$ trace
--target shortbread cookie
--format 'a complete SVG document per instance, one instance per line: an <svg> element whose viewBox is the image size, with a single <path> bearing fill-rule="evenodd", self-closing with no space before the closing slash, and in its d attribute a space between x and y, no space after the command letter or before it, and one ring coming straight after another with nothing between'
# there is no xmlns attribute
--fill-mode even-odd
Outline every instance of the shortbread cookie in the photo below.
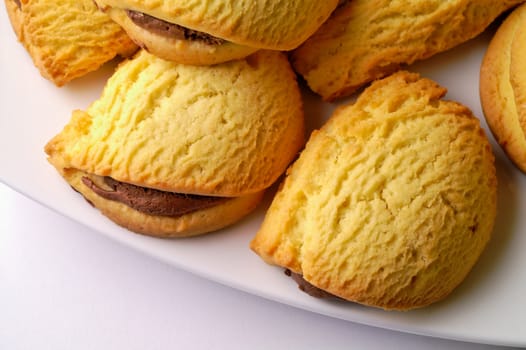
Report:
<svg viewBox="0 0 526 350"><path fill-rule="evenodd" d="M525 66L526 60L526 5L522 5L511 13L501 25L490 43L482 63L480 78L480 93L482 106L486 120L496 139L510 159L524 172L526 172L526 74Z"/></svg>
<svg viewBox="0 0 526 350"><path fill-rule="evenodd" d="M261 0L246 2L231 0L197 1L192 2L175 0L161 2L153 0L96 0L97 5L119 23L138 44L151 53L165 59L185 64L206 65L221 63L229 60L243 58L259 49L280 50L290 50L297 47L318 29L338 4L338 0L282 0L269 3Z"/></svg>
<svg viewBox="0 0 526 350"><path fill-rule="evenodd" d="M51 81L57 86L61 86L74 79L96 70L106 62L118 55L125 56L132 55L138 48L124 31L105 14L99 11L92 0L69 0L60 2L45 0L5 0L6 8L13 28L19 40L29 53L34 63L43 77Z"/></svg>
<svg viewBox="0 0 526 350"><path fill-rule="evenodd" d="M265 191L284 171L304 143L304 123L301 97L295 76L284 54L277 52L261 51L241 60L213 66L186 66L163 60L142 50L135 58L122 64L108 82L101 97L85 111L75 111L66 127L46 145L45 149L51 162L68 182L113 221L136 232L165 237L194 235L215 230L235 222L255 208Z"/></svg>
<svg viewBox="0 0 526 350"><path fill-rule="evenodd" d="M402 66L427 58L467 41L482 32L500 13L525 0L460 0L446 1L440 0L380 1L352 0L337 9L319 30L294 52L292 59L294 69L303 76L312 90L328 101L344 96L350 95L365 84L394 72Z"/></svg>
<svg viewBox="0 0 526 350"><path fill-rule="evenodd" d="M260 229L251 243L251 248L268 263L284 267L301 276L310 284L333 295L355 302L380 308L404 310L425 306L444 298L464 279L477 260L490 238L496 214L496 173L493 154L488 139L469 109L455 102L441 100L447 91L430 80L402 71L374 83L361 94L355 104L339 107L323 127L313 133L301 155L288 171L285 181L273 200Z"/></svg>

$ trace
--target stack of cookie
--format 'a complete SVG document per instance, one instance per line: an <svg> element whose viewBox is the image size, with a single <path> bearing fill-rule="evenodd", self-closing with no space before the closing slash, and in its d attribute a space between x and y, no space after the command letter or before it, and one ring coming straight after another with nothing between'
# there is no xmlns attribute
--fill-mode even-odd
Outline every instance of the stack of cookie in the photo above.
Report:
<svg viewBox="0 0 526 350"><path fill-rule="evenodd" d="M70 122L44 147L50 161L67 182L112 221L135 232L160 237L185 237L216 231L241 220L259 204L265 190L287 173L249 247L267 263L285 268L305 290L319 296L331 296L383 309L406 310L425 306L443 299L463 281L490 240L496 215L497 178L491 145L477 118L461 103L442 100L447 90L430 80L405 70L408 65L458 45L480 34L499 16L524 1L412 0L408 1L306 0L237 2L232 0L182 1L95 0L96 5L76 2L66 19L46 0L5 0L13 27L43 75L59 86L94 69L117 54L128 55L139 47L137 54L120 64L100 95L85 111L74 111ZM526 170L524 112L526 91L522 69L525 5L516 9L495 36L482 67L481 96L488 123L508 154L521 169ZM297 74L326 102L361 92L354 103L340 106L326 123L305 138L304 110ZM56 26L58 18L67 25Z"/></svg>
<svg viewBox="0 0 526 350"><path fill-rule="evenodd" d="M107 84L100 98L85 111L75 111L68 125L45 146L49 160L72 187L114 222L135 232L161 237L184 237L211 232L234 223L252 211L261 201L264 191L276 181L304 145L304 120L301 97L295 75L283 51L294 49L318 29L337 5L337 0L323 2L297 0L269 8L263 4L190 3L174 1L107 1L66 3L62 9L47 1L6 1L14 29L45 77L61 85L88 72L76 66L96 60L99 65L114 56L98 58L89 45L94 42L100 52L117 52L119 42L137 43L141 50L132 58L122 63ZM61 67L60 78L55 74L57 65ZM50 65L41 64L42 60L54 62Z"/></svg>

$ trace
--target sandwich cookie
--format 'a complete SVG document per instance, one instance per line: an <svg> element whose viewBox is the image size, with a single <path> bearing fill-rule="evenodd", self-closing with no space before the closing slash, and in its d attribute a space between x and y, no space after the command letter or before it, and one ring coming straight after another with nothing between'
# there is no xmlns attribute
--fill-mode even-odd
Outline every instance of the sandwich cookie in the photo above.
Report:
<svg viewBox="0 0 526 350"><path fill-rule="evenodd" d="M446 1L438 0L382 1L353 0L344 4L335 11L322 27L293 53L292 60L294 69L304 77L311 89L328 101L349 95L373 80L386 76L411 63L428 58L438 53L454 47L478 35L498 16L506 10L525 0L460 0Z"/></svg>
<svg viewBox="0 0 526 350"><path fill-rule="evenodd" d="M511 160L521 171L526 172L526 73L524 66L526 59L526 5L522 5L511 12L500 26L492 39L482 62L480 76L480 92L481 102L486 120L497 141Z"/></svg>
<svg viewBox="0 0 526 350"><path fill-rule="evenodd" d="M134 0L96 0L98 6L120 24L139 45L156 56L179 63L197 65L210 65L245 57L259 49L278 50L282 51L294 49L316 31L338 4L337 0L318 1L314 0L245 1L225 0L203 1L186 1L174 0L166 1L148 0L144 1Z"/></svg>
<svg viewBox="0 0 526 350"><path fill-rule="evenodd" d="M435 83L416 74L401 71L374 83L359 96L356 103L339 107L321 129L314 131L298 159L287 172L287 177L273 200L261 226L250 247L268 263L288 269L295 279L302 279L302 290L317 289L346 300L383 309L406 310L425 306L445 298L462 282L477 260L490 238L496 214L497 179L492 148L478 121L469 109L455 102L441 100L447 91Z"/></svg>
<svg viewBox="0 0 526 350"><path fill-rule="evenodd" d="M68 0L59 2L46 0L5 0L6 8L13 28L18 38L30 55L35 65L43 77L51 81L58 86L62 86L72 80L95 70L118 55L128 57L136 51L137 47L122 28L111 20L109 16L100 12L92 0Z"/></svg>
<svg viewBox="0 0 526 350"><path fill-rule="evenodd" d="M304 126L302 102L295 75L283 53L262 50L244 59L207 67L181 65L166 61L141 50L134 58L121 64L108 82L101 96L85 111L74 111L70 123L44 147L50 162L73 188L79 192L105 215L118 224L136 232L159 237L178 237L195 235L216 230L236 222L253 210L261 200L264 191L282 174L304 143Z"/></svg>

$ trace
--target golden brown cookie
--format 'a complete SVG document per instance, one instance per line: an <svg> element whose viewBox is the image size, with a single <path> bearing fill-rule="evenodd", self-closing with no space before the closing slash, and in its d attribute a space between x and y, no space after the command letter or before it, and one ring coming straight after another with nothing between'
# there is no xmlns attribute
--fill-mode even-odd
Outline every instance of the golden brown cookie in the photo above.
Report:
<svg viewBox="0 0 526 350"><path fill-rule="evenodd" d="M512 12L499 27L488 48L481 66L480 83L480 93L482 106L486 120L496 139L510 159L524 172L526 172L526 72L524 68L526 60L526 5L521 5Z"/></svg>
<svg viewBox="0 0 526 350"><path fill-rule="evenodd" d="M490 238L496 213L496 173L492 151L488 139L469 109L455 102L441 100L447 91L430 80L408 72L400 72L375 82L360 95L356 103L340 107L323 127L312 134L300 156L287 172L287 177L273 200L260 229L251 243L251 248L268 263L284 267L301 276L313 286L344 299L379 308L403 310L425 306L443 299L464 279L475 263Z"/></svg>
<svg viewBox="0 0 526 350"><path fill-rule="evenodd" d="M292 59L295 70L303 76L312 90L322 96L324 100L332 100L349 95L365 84L394 72L403 66L432 56L462 43L482 32L500 13L525 0L464 0L444 1L440 0L382 1L352 0L338 8L317 32L312 36L293 53Z"/></svg>
<svg viewBox="0 0 526 350"><path fill-rule="evenodd" d="M175 0L161 2L153 0L96 0L98 6L109 14L116 22L120 24L139 45L153 54L165 59L185 64L206 65L221 63L229 60L243 58L259 49L278 50L291 50L307 39L328 17L337 5L338 0L282 0L269 3L261 0L246 2L231 0L193 1L192 2Z"/></svg>
<svg viewBox="0 0 526 350"><path fill-rule="evenodd" d="M118 55L129 56L138 49L124 31L105 14L99 11L92 0L69 0L60 2L45 0L5 0L6 8L13 28L19 40L29 53L34 63L43 77L51 81L57 86L61 86L98 68Z"/></svg>
<svg viewBox="0 0 526 350"><path fill-rule="evenodd" d="M260 51L244 59L214 66L186 66L163 60L142 50L135 58L122 64L108 82L101 97L85 111L75 111L66 127L45 146L49 160L71 185L112 220L136 232L165 237L194 235L215 230L235 222L252 210L259 202L263 193L284 171L304 143L304 123L301 97L295 76L285 56L279 52ZM186 198L181 209L171 210L181 202L174 193Z"/></svg>

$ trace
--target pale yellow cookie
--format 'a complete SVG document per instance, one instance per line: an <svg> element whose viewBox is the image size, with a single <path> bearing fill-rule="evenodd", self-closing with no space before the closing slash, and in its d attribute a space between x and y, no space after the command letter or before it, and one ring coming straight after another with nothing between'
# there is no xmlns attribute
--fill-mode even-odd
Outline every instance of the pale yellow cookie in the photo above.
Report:
<svg viewBox="0 0 526 350"><path fill-rule="evenodd" d="M287 177L275 197L257 234L251 243L251 248L267 262L292 270L314 286L344 299L379 308L405 310L429 305L446 297L468 274L490 238L496 214L496 173L493 154L488 139L469 109L455 102L441 100L447 90L428 80L407 72L401 72L375 82L361 94L355 104L339 107L323 127L312 134L300 156L287 172Z"/></svg>
<svg viewBox="0 0 526 350"><path fill-rule="evenodd" d="M319 30L295 51L292 56L293 65L296 71L303 76L312 90L322 96L324 100L331 100L351 94L361 87L375 79L383 77L397 70L401 67L432 56L462 43L482 32L500 13L525 0L458 0L448 1L438 0L382 1L352 0L338 8Z"/></svg>
<svg viewBox="0 0 526 350"><path fill-rule="evenodd" d="M229 60L243 58L259 49L278 50L290 50L295 48L313 34L328 17L338 4L337 0L318 1L314 0L282 0L270 3L261 0L246 2L231 0L197 1L186 1L174 0L161 2L154 0L141 1L137 0L95 0L99 7L106 12L127 31L141 47L162 58L184 64L205 65L221 63Z"/></svg>
<svg viewBox="0 0 526 350"><path fill-rule="evenodd" d="M101 12L91 0L70 0L57 2L48 0L5 0L6 8L13 28L19 40L26 49L43 77L51 81L57 86L61 86L74 79L96 70L102 65L118 55L129 56L137 50L136 46L121 27L112 21L109 16Z"/></svg>
<svg viewBox="0 0 526 350"><path fill-rule="evenodd" d="M510 14L500 26L489 45L481 66L480 83L480 93L482 106L486 120L496 139L510 159L524 172L526 172L526 73L525 65L526 61L526 5L521 5Z"/></svg>
<svg viewBox="0 0 526 350"><path fill-rule="evenodd" d="M244 59L214 66L186 66L163 60L142 50L136 57L122 64L108 82L101 97L85 111L75 111L66 127L45 146L50 161L72 186L84 195L114 221L138 232L161 236L184 236L211 231L240 219L254 208L261 198L262 194L284 171L304 143L304 126L302 102L295 76L284 54L278 52L260 51ZM89 182L95 183L99 189L112 192L112 186L101 182L106 176L120 183L146 189L207 197L235 197L215 204L204 211L200 209L173 220L164 213L156 218L148 218L144 213L130 210L145 201L149 203L166 196L162 193L154 199L130 199L128 205L99 194ZM82 179L87 173L90 180ZM132 188L135 192L143 190Z"/></svg>

